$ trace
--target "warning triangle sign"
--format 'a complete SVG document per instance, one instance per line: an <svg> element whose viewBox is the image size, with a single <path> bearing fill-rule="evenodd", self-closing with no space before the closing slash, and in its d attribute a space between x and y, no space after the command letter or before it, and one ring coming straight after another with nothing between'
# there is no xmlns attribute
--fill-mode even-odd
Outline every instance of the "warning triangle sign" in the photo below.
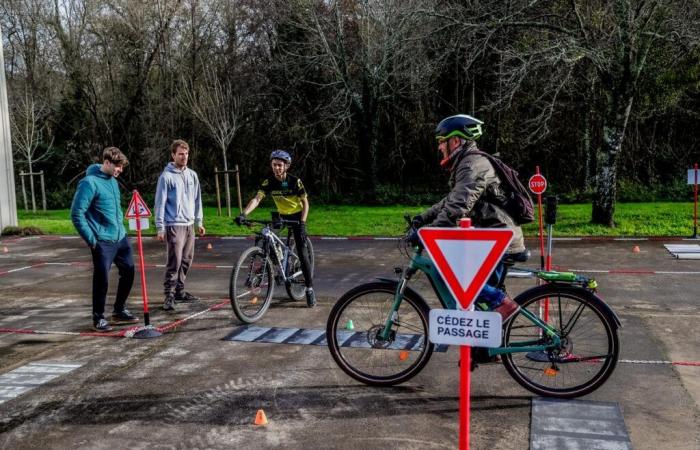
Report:
<svg viewBox="0 0 700 450"><path fill-rule="evenodd" d="M469 308L504 255L513 236L511 229L443 228L426 227L419 229L418 233L428 253L453 296L465 310Z"/></svg>
<svg viewBox="0 0 700 450"><path fill-rule="evenodd" d="M127 209L125 216L128 219L132 219L137 218L137 207L138 209L138 218L146 218L151 216L151 212L150 210L138 192L139 191L134 190L133 193L132 198Z"/></svg>

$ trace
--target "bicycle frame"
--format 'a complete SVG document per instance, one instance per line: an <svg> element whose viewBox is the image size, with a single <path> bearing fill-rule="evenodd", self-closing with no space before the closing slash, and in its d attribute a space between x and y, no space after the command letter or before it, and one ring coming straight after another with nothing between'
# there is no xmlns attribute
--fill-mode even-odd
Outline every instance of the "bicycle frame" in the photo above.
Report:
<svg viewBox="0 0 700 450"><path fill-rule="evenodd" d="M260 232L260 234L264 240L263 249L267 255L273 255L273 262L275 262L277 266L279 274L284 282L288 282L288 279L296 277L301 272L288 275L287 277L286 270L290 255L291 256L299 257L296 253L292 252L289 246L266 225ZM282 260L278 261L278 256L275 249L269 249L274 246L279 246L282 250Z"/></svg>
<svg viewBox="0 0 700 450"><path fill-rule="evenodd" d="M384 326L379 335L382 339L388 340L402 300L405 288L413 275L419 271L425 273L444 309L457 309L457 303L439 274L431 259L422 255L422 248L417 247L408 266L403 272L396 291L393 304ZM546 345L538 344L541 340L519 342L508 346L488 349L490 356L509 353L543 351L556 347L561 344L561 340L553 328L525 308L519 313L545 332L552 342Z"/></svg>

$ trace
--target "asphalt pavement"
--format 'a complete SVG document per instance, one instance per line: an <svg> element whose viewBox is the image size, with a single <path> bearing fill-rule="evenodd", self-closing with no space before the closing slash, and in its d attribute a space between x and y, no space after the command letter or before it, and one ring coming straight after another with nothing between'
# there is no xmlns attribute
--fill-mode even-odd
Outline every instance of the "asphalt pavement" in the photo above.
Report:
<svg viewBox="0 0 700 450"><path fill-rule="evenodd" d="M227 302L230 271L241 251L253 243L248 240L214 238L197 240L195 260L186 289L202 298L199 304L180 304L174 314L161 311L165 246L149 238L144 243L152 323L171 328L162 337L148 340L91 335L90 309L91 269L89 250L77 239L47 237L26 239L0 238L0 380L31 380L0 387L0 449L42 448L281 448L456 448L458 431L458 350L436 353L422 373L402 386L381 389L364 386L347 377L335 364L325 346L224 341L225 336L241 325L233 316ZM664 240L622 241L555 241L553 263L558 268L580 271L598 279L600 294L622 318L620 364L606 384L581 400L618 404L634 449L700 449L700 380L700 336L694 327L700 317L698 290L700 261L674 259L663 247ZM315 240L317 308L308 309L304 302L288 302L283 288L276 289L275 301L258 326L323 329L333 302L348 289L379 276L394 277L393 268L407 264L395 240ZM479 367L472 375L471 443L473 449L522 449L530 447L533 395L516 384L499 363ZM131 312L141 312L141 290L137 279L128 304ZM509 279L509 292L515 294L535 284L532 279ZM424 278L419 277L413 285L432 302L436 300ZM264 426L253 425L257 410L264 409L269 423ZM108 306L113 302L117 273L113 268ZM527 241L535 256L527 265L538 265L537 242Z"/></svg>

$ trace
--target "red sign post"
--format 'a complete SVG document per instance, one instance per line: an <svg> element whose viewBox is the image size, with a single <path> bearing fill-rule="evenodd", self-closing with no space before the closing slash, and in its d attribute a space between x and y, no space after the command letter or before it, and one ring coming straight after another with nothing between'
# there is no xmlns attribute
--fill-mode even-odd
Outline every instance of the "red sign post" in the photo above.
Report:
<svg viewBox="0 0 700 450"><path fill-rule="evenodd" d="M551 259L549 254L545 255L542 206L542 195L546 190L547 186L547 182L544 176L541 175L539 166L536 166L536 173L529 179L529 188L533 193L537 195L538 207L539 231L541 258L541 269L546 270L551 270ZM549 318L549 303L548 299L545 299L543 317L546 322Z"/></svg>
<svg viewBox="0 0 700 450"><path fill-rule="evenodd" d="M547 187L546 179L541 175L539 166L536 166L536 173L530 179L528 184L530 191L537 195L539 226L539 231L541 255L541 269L545 269L545 259L543 227L542 208L542 195L545 191Z"/></svg>
<svg viewBox="0 0 700 450"><path fill-rule="evenodd" d="M135 219L135 228L137 232L137 242L140 264L140 272L142 292L144 320L145 327L134 333L133 338L149 338L163 335L150 325L148 302L148 297L145 273L145 263L143 254L142 237L141 233L142 225L142 219L150 217L152 214L145 202L140 195L137 190L133 190L133 194L125 215L127 219Z"/></svg>
<svg viewBox="0 0 700 450"><path fill-rule="evenodd" d="M463 309L469 309L505 253L513 236L513 231L508 229L472 229L470 219L460 219L460 228L420 228L418 233L427 251L448 288ZM467 345L460 345L460 419L459 446L460 450L469 450L471 346Z"/></svg>

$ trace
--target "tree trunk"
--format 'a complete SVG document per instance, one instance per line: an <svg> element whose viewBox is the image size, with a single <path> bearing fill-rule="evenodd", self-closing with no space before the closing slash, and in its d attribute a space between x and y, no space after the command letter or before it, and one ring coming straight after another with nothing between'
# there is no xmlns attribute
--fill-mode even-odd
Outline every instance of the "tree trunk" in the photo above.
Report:
<svg viewBox="0 0 700 450"><path fill-rule="evenodd" d="M30 184L31 198L32 204L32 208L33 214L37 212L35 196L35 192L33 174L33 164L31 158L28 161L29 172Z"/></svg>
<svg viewBox="0 0 700 450"><path fill-rule="evenodd" d="M356 112L358 136L360 163L364 169L364 174L365 184L363 190L370 201L376 200L377 161L378 131L379 126L378 121L376 102L371 89L371 80L368 79L369 75L364 72L362 82L361 106L357 105L357 114Z"/></svg>
<svg viewBox="0 0 700 450"><path fill-rule="evenodd" d="M231 217L231 206L230 187L227 157L226 153L226 149L223 145L221 149L222 151L222 155L224 166L224 178L226 198L227 211L228 217Z"/></svg>
<svg viewBox="0 0 700 450"><path fill-rule="evenodd" d="M621 97L618 101L613 101L613 105L621 105L610 109L616 110L610 119L605 122L603 129L604 134L602 146L597 153L597 160L596 195L593 202L592 215L592 223L604 225L610 227L615 227L614 216L617 182L617 164L622 146L626 126L630 113L633 100L632 95Z"/></svg>

